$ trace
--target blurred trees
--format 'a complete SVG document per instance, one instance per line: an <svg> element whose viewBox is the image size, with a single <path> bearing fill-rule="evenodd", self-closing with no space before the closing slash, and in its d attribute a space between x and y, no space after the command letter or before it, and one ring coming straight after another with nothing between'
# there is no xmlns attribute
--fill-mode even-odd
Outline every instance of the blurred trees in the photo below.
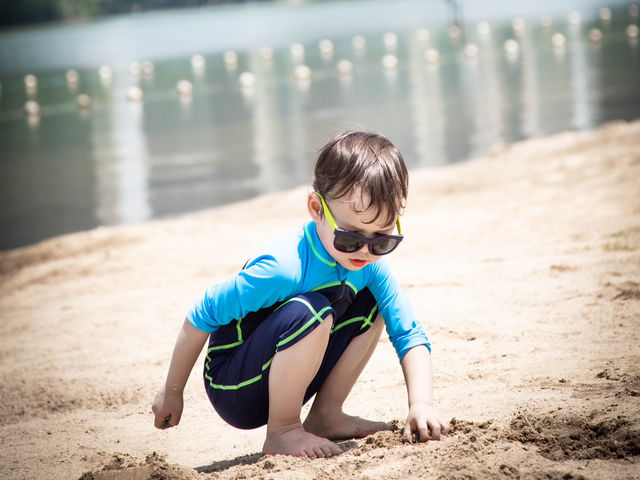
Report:
<svg viewBox="0 0 640 480"><path fill-rule="evenodd" d="M67 21L77 21L88 20L103 15L126 13L158 9L192 7L222 3L233 3L233 0L0 0L0 25L4 26L44 22Z"/></svg>

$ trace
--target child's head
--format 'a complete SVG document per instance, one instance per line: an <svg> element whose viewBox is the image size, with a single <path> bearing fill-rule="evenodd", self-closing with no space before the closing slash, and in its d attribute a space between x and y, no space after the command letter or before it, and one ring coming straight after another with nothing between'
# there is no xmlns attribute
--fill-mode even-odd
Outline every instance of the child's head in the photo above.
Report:
<svg viewBox="0 0 640 480"><path fill-rule="evenodd" d="M402 157L395 145L381 135L363 132L345 132L327 143L320 151L315 165L313 182L314 192L309 195L308 209L315 222L319 237L328 253L339 263L347 269L357 269L374 262L397 246L401 239L399 235L393 235L396 225L400 228L398 219L405 206L408 190L408 173ZM366 239L373 239L369 246L361 246ZM335 228L357 233L341 234Z"/></svg>
<svg viewBox="0 0 640 480"><path fill-rule="evenodd" d="M345 132L331 140L320 150L314 169L313 186L315 191L319 193L327 200L344 198L354 205L363 205L365 210L373 209L374 215L371 221L376 221L380 217L388 224L393 224L404 208L408 192L408 173L402 156L393 143L379 134L363 132Z"/></svg>

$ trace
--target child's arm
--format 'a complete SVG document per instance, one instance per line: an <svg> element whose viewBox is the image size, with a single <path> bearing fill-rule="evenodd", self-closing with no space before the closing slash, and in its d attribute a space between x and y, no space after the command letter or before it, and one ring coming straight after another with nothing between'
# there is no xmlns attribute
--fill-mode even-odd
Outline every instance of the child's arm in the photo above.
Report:
<svg viewBox="0 0 640 480"><path fill-rule="evenodd" d="M442 420L433 406L432 391L432 373L430 353L425 345L419 345L409 350L405 355L401 363L408 393L409 412L403 433L403 439L409 442L413 441L413 435L417 434L418 441L426 441L430 439L439 440L441 433L447 433L449 429L447 422Z"/></svg>
<svg viewBox="0 0 640 480"><path fill-rule="evenodd" d="M209 334L192 326L188 319L185 319L176 342L165 384L156 395L152 407L155 418L154 424L156 428L165 429L178 425L183 409L183 391L191 371L207 339Z"/></svg>

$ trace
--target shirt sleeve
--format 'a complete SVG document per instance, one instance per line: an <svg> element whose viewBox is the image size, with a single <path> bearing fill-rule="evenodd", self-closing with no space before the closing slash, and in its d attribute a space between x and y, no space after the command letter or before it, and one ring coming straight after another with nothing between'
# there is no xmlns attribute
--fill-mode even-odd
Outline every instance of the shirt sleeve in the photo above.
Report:
<svg viewBox="0 0 640 480"><path fill-rule="evenodd" d="M193 305L187 314L187 318L194 327L206 332L212 332L220 326L225 325L250 313L291 297L295 285L294 276L271 255L263 255L252 260L236 275L221 283L214 285L207 289Z"/></svg>
<svg viewBox="0 0 640 480"><path fill-rule="evenodd" d="M373 265L368 287L376 299L380 313L385 321L386 330L401 362L406 353L412 348L419 345L425 345L431 353L429 340L416 316L406 295L399 285L385 260L381 259Z"/></svg>

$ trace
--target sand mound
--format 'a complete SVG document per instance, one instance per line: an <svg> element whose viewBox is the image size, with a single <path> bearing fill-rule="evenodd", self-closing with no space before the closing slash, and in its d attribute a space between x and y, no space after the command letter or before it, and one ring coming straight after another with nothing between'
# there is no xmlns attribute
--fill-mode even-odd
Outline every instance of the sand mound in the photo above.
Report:
<svg viewBox="0 0 640 480"><path fill-rule="evenodd" d="M168 464L165 460L154 452L153 454L147 456L143 462L137 462L128 455L114 455L112 461L107 464L100 470L93 472L88 472L82 475L79 480L152 480L193 479L198 478L195 472L187 468Z"/></svg>

